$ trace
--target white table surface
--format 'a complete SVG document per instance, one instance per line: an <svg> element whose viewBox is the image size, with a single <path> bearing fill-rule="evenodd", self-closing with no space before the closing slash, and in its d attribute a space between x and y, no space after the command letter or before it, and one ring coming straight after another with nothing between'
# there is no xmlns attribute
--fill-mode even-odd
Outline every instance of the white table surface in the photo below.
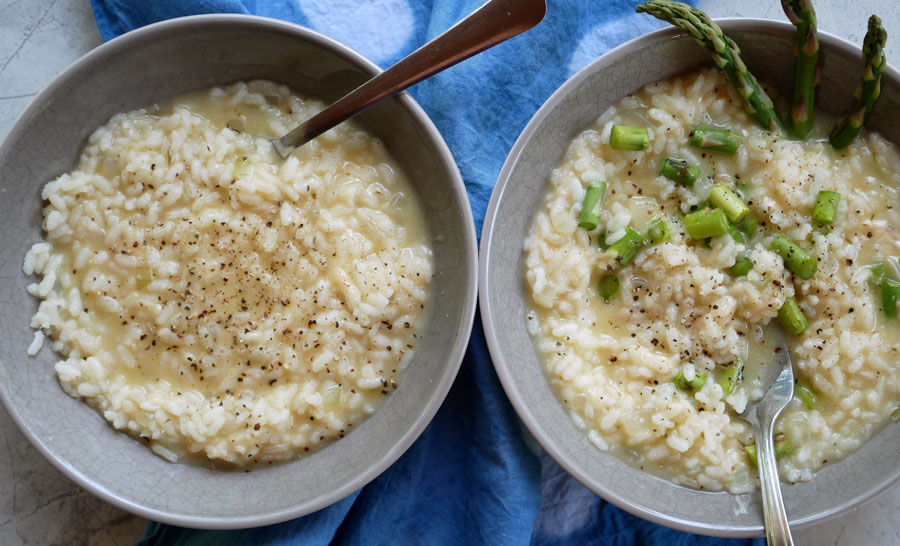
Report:
<svg viewBox="0 0 900 546"><path fill-rule="evenodd" d="M0 411L0 544L6 546L64 544L96 546L133 544L142 534L146 522L100 500L80 488L47 463L18 430L4 411ZM101 41L87 0L0 0L0 138L4 135L34 95L54 76ZM795 533L797 545L884 546L900 544L900 491L898 487L847 515ZM820 28L861 44L869 13L879 13L889 31L888 58L894 64L900 63L900 3L895 0L815 0ZM742 16L785 20L778 0L699 0L699 6L714 17Z"/></svg>

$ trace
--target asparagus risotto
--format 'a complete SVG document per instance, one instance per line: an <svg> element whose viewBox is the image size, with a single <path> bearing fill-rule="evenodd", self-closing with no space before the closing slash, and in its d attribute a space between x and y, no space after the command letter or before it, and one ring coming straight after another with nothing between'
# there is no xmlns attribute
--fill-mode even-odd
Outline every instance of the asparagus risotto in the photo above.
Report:
<svg viewBox="0 0 900 546"><path fill-rule="evenodd" d="M782 478L790 482L809 480L821 466L851 454L900 411L900 326L897 319L897 257L900 253L898 201L900 153L877 133L864 131L845 149L835 152L824 138L795 142L760 129L743 110L743 101L717 71L707 70L652 84L621 100L574 140L550 179L524 246L526 291L532 299L526 321L548 378L572 418L598 448L614 452L629 463L688 487L742 493L756 487L753 428L738 415L763 394L763 371L773 349L765 334L770 327L787 330L797 382L795 397L778 420L776 441Z"/></svg>
<svg viewBox="0 0 900 546"><path fill-rule="evenodd" d="M431 254L420 209L407 181L380 142L352 123L344 123L279 162L265 136L281 135L322 109L323 105L291 94L288 88L262 80L187 95L165 105L118 115L91 135L75 169L43 187L45 241L34 245L25 256L24 272L43 277L27 289L42 301L31 323L37 330L29 353L37 354L46 333L63 359L54 366L64 391L93 405L116 428L146 441L154 452L172 461L187 457L244 465L291 459L346 434L379 407L409 361L424 322L431 278Z"/></svg>

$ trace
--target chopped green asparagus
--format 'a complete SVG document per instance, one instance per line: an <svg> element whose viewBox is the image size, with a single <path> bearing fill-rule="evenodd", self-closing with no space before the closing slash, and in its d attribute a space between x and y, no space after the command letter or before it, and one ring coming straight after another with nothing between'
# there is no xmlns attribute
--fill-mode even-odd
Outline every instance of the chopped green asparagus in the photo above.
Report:
<svg viewBox="0 0 900 546"><path fill-rule="evenodd" d="M715 208L707 208L688 214L684 217L685 227L688 234L695 239L703 239L722 235L727 233L729 224L725 213L721 209Z"/></svg>
<svg viewBox="0 0 900 546"><path fill-rule="evenodd" d="M792 445L782 436L776 436L774 442L776 460L793 453L793 449Z"/></svg>
<svg viewBox="0 0 900 546"><path fill-rule="evenodd" d="M748 239L752 238L754 235L758 226L760 225L760 221L749 216L737 225L738 229L746 235Z"/></svg>
<svg viewBox="0 0 900 546"><path fill-rule="evenodd" d="M882 305L882 310L885 316L889 318L894 318L897 314L897 304L900 299L900 282L896 281L885 276L881 277Z"/></svg>
<svg viewBox="0 0 900 546"><path fill-rule="evenodd" d="M737 244L746 244L746 238L745 234L738 229L737 226L732 223L728 223L727 232Z"/></svg>
<svg viewBox="0 0 900 546"><path fill-rule="evenodd" d="M729 188L720 182L716 182L710 192L708 199L711 203L725 211L731 221L737 223L746 218L750 211L749 207Z"/></svg>
<svg viewBox="0 0 900 546"><path fill-rule="evenodd" d="M796 59L795 64L792 105L790 112L790 123L793 136L799 139L805 138L812 129L816 86L819 80L819 44L817 36L817 20L812 0L782 0L782 7L789 20L797 27L793 51Z"/></svg>
<svg viewBox="0 0 900 546"><path fill-rule="evenodd" d="M598 247L602 250L608 250L609 246L606 243L607 233L605 228L603 228L596 233L596 240Z"/></svg>
<svg viewBox="0 0 900 546"><path fill-rule="evenodd" d="M671 237L671 230L669 225L664 219L660 218L652 223L648 229L647 234L647 238L654 243L660 243L668 241Z"/></svg>
<svg viewBox="0 0 900 546"><path fill-rule="evenodd" d="M841 197L840 193L829 191L820 191L817 195L812 217L814 221L820 224L832 224L834 221L838 205Z"/></svg>
<svg viewBox="0 0 900 546"><path fill-rule="evenodd" d="M626 150L641 151L646 150L649 144L649 134L647 128L619 125L613 125L610 136L610 146L615 149Z"/></svg>
<svg viewBox="0 0 900 546"><path fill-rule="evenodd" d="M746 100L746 111L766 130L783 132L780 120L774 110L773 102L750 73L740 56L740 49L736 43L725 35L719 26L714 23L703 11L691 7L684 3L668 0L653 0L637 6L637 11L646 13L670 23L685 31L700 44L710 50L714 60L737 91Z"/></svg>
<svg viewBox="0 0 900 546"><path fill-rule="evenodd" d="M601 182L589 184L586 190L578 220L578 226L590 231L596 229L599 219L599 214L593 211L600 204L602 204L602 200L606 192L607 186L607 182L601 181Z"/></svg>
<svg viewBox="0 0 900 546"><path fill-rule="evenodd" d="M601 297L607 300L611 299L618 292L620 285L620 280L615 274L607 273L600 278L598 285L598 291Z"/></svg>
<svg viewBox="0 0 900 546"><path fill-rule="evenodd" d="M780 434L774 441L775 459L779 459L793 452L793 448L789 442ZM753 465L758 466L758 457L756 444L745 446L745 451Z"/></svg>
<svg viewBox="0 0 900 546"><path fill-rule="evenodd" d="M711 126L698 126L693 129L690 139L690 143L692 146L713 151L717 151L733 155L736 153L741 141L741 137L736 133L728 129Z"/></svg>
<svg viewBox="0 0 900 546"><path fill-rule="evenodd" d="M664 160L660 174L665 177L679 184L692 188L700 173L700 169L696 166L692 166L685 160L671 157Z"/></svg>
<svg viewBox="0 0 900 546"><path fill-rule="evenodd" d="M845 114L835 125L829 137L830 142L835 149L841 149L845 147L855 138L875 104L880 95L881 89L880 82L882 74L886 67L886 60L884 50L887 34L878 16L872 15L868 22L868 30L865 36L862 49L864 65L863 73L860 81L853 93L853 98L851 106Z"/></svg>
<svg viewBox="0 0 900 546"><path fill-rule="evenodd" d="M806 331L808 327L808 320L803 313L799 305L794 297L788 297L778 312L779 320L785 331L791 335L799 335Z"/></svg>
<svg viewBox="0 0 900 546"><path fill-rule="evenodd" d="M796 244L786 238L786 237L779 235L771 242L771 249L779 253L782 257L787 268L800 277L805 280L811 278L817 270L817 260Z"/></svg>
<svg viewBox="0 0 900 546"><path fill-rule="evenodd" d="M735 263L731 268L732 274L736 277L740 277L745 276L751 271L753 267L752 261L748 256L744 256L737 259Z"/></svg>
<svg viewBox="0 0 900 546"><path fill-rule="evenodd" d="M679 389L695 392L699 391L704 385L707 379L707 375L697 372L694 373L694 378L688 381L681 370L680 369L673 381Z"/></svg>
<svg viewBox="0 0 900 546"><path fill-rule="evenodd" d="M742 382L744 365L742 359L737 359L725 368L725 370L718 376L717 380L718 384L722 387L723 391L726 395L731 394L735 391L738 385Z"/></svg>
<svg viewBox="0 0 900 546"><path fill-rule="evenodd" d="M797 396L809 410L815 409L816 401L816 396L812 389L809 386L802 382L797 382L795 391Z"/></svg>
<svg viewBox="0 0 900 546"><path fill-rule="evenodd" d="M609 251L614 254L615 266L624 266L629 264L639 250L648 243L646 240L630 227L626 227L626 232L624 236L609 246Z"/></svg>
<svg viewBox="0 0 900 546"><path fill-rule="evenodd" d="M755 443L751 445L745 446L745 452L750 460L753 466L756 467L758 466L757 447Z"/></svg>

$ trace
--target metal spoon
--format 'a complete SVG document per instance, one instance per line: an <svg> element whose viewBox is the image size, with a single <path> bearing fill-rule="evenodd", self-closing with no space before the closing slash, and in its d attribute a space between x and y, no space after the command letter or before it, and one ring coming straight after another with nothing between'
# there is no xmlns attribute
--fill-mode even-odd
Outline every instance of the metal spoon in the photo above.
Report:
<svg viewBox="0 0 900 546"><path fill-rule="evenodd" d="M285 158L296 149L314 138L371 106L457 63L536 26L546 14L546 0L490 0L485 4L449 29L380 74L371 79L295 129L280 138L271 140L280 158Z"/></svg>
<svg viewBox="0 0 900 546"><path fill-rule="evenodd" d="M771 334L777 336L774 360L769 366L774 366L775 371L781 370L761 400L746 409L741 415L753 425L757 448L757 461L760 479L767 544L771 546L792 546L793 542L781 492L778 470L776 464L774 441L774 425L778 416L793 396L794 382L791 359L784 334L779 328L772 328Z"/></svg>

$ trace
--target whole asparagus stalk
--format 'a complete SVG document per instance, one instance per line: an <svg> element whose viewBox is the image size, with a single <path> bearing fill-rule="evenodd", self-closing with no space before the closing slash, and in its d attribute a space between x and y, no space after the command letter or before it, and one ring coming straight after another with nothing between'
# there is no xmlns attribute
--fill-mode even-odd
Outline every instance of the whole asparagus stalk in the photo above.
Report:
<svg viewBox="0 0 900 546"><path fill-rule="evenodd" d="M848 145L855 137L867 118L880 94L880 82L881 76L886 66L886 61L883 49L887 38L887 34L878 16L872 15L868 22L868 30L864 39L862 52L865 66L861 79L853 94L853 101L848 111L836 124L829 137L832 146L836 149L841 149Z"/></svg>
<svg viewBox="0 0 900 546"><path fill-rule="evenodd" d="M815 91L819 78L818 58L819 54L819 44L817 36L817 20L813 6L812 0L782 0L782 7L789 20L797 27L794 49L794 54L796 58L792 105L790 113L790 124L793 135L799 139L805 138L812 128L814 107Z"/></svg>
<svg viewBox="0 0 900 546"><path fill-rule="evenodd" d="M637 6L637 12L643 12L670 23L685 31L712 53L713 59L746 102L746 111L766 130L784 132L780 120L774 110L773 102L747 68L740 56L740 48L702 11L691 7L683 3L671 0L652 0Z"/></svg>

